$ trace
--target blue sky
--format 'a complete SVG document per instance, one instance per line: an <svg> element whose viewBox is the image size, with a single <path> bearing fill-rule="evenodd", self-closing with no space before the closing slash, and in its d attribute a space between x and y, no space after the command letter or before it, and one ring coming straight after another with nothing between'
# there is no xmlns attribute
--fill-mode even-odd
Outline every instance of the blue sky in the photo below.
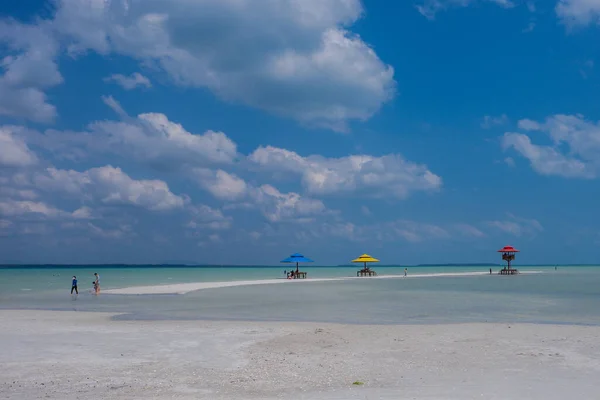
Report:
<svg viewBox="0 0 600 400"><path fill-rule="evenodd" d="M298 250L322 264L341 264L367 251L387 264L497 262L495 250L509 244L523 250L518 259L524 263L598 263L600 214L597 205L600 150L598 51L600 0L415 0L396 2L345 0L320 1L128 0L30 0L0 4L0 263L143 263L188 262L228 264L273 263Z"/></svg>

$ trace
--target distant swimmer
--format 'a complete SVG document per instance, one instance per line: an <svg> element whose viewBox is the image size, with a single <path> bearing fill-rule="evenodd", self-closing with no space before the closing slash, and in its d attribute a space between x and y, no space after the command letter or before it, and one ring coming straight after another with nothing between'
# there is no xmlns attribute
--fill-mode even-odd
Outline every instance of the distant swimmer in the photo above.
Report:
<svg viewBox="0 0 600 400"><path fill-rule="evenodd" d="M71 293L72 295L74 290L78 295L78 282L76 276L73 276L72 279L72 284Z"/></svg>

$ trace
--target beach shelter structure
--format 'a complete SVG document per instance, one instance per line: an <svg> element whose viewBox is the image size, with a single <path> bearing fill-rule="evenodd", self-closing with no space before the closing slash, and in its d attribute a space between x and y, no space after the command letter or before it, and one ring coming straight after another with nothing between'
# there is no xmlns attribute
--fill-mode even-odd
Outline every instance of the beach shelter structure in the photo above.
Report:
<svg viewBox="0 0 600 400"><path fill-rule="evenodd" d="M351 262L356 263L363 263L364 265L364 271L369 271L368 263L380 262L378 261L381 261L367 254L364 254L359 257L351 261Z"/></svg>
<svg viewBox="0 0 600 400"><path fill-rule="evenodd" d="M503 248L497 251L497 252L502 253L502 260L506 261L507 263L507 267L502 270L500 274L515 274L519 272L517 270L513 268L511 270L511 263L515 258L515 254L520 251L516 249L512 246L504 246Z"/></svg>
<svg viewBox="0 0 600 400"><path fill-rule="evenodd" d="M314 262L314 261L308 258L303 256L302 254L296 253L294 254L293 254L289 257L281 261L283 263L295 263L296 265L296 273L300 272L299 271L299 263Z"/></svg>

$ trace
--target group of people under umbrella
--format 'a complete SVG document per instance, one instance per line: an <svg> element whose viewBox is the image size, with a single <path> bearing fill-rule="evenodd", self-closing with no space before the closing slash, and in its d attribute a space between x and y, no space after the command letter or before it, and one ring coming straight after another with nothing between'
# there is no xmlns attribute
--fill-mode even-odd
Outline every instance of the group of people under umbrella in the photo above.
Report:
<svg viewBox="0 0 600 400"><path fill-rule="evenodd" d="M296 253L281 261L283 263L296 263L296 270L286 271L286 275L288 279L293 279L301 277L306 277L306 272L301 272L299 269L299 263L309 263L314 261L298 253ZM379 260L367 254L364 254L350 262L357 263L364 263L364 268L357 272L357 276L367 276L365 275L372 276L377 274L369 268L368 263L379 262Z"/></svg>

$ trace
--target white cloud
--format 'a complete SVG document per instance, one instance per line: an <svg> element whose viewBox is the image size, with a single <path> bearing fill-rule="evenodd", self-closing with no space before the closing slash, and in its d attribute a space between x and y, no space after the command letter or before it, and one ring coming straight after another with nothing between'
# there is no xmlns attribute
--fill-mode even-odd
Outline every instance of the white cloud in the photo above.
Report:
<svg viewBox="0 0 600 400"><path fill-rule="evenodd" d="M528 135L517 133L506 133L502 139L504 149L512 148L530 161L532 168L540 174L561 176L571 178L596 178L600 165L600 124L587 121L580 115L556 115L548 118L542 123L529 120L523 120L519 122L519 128L528 131L540 131L546 133L551 141L551 145L534 145ZM566 145L568 151L563 150Z"/></svg>
<svg viewBox="0 0 600 400"><path fill-rule="evenodd" d="M0 201L0 213L4 216L17 216L25 214L39 214L45 216L50 216L50 217L59 215L61 211L44 203L24 200L18 201L14 200Z"/></svg>
<svg viewBox="0 0 600 400"><path fill-rule="evenodd" d="M37 163L37 158L33 152L29 149L27 145L23 140L23 139L14 135L9 127L0 127L0 167L4 166L9 167L25 167L33 165ZM2 93L1 88L0 93Z"/></svg>
<svg viewBox="0 0 600 400"><path fill-rule="evenodd" d="M484 116L481 126L484 129L489 129L493 127L494 126L499 126L508 123L508 117L505 113L500 116L494 117L488 115Z"/></svg>
<svg viewBox="0 0 600 400"><path fill-rule="evenodd" d="M186 228L193 229L204 229L206 228L214 230L221 230L230 229L232 222L232 218L223 215L223 214L220 210L212 208L206 205L195 205L187 207L192 219L185 225Z"/></svg>
<svg viewBox="0 0 600 400"><path fill-rule="evenodd" d="M383 63L372 49L357 36L346 29L363 15L363 11L360 0L308 0L304 1L286 0L271 2L207 0L197 3L181 0L159 0L144 2L91 2L87 0L58 0L57 12L52 23L55 30L68 40L70 53L75 54L91 49L101 54L116 53L131 57L165 71L179 86L206 87L225 100L240 102L307 123L345 130L347 121L367 119L395 94L395 86L392 67Z"/></svg>
<svg viewBox="0 0 600 400"><path fill-rule="evenodd" d="M34 180L36 187L46 190L52 190L70 194L89 201L98 201L104 204L128 204L152 210L161 211L182 208L187 200L172 193L165 182L160 180L136 180L131 178L120 169L108 165L100 168L93 168L83 172L71 170L62 170L54 168L48 168L42 173L36 173Z"/></svg>
<svg viewBox="0 0 600 400"><path fill-rule="evenodd" d="M518 125L519 129L525 130L528 131L536 130L540 130L541 128L540 124L534 121L528 119L525 119L518 121Z"/></svg>
<svg viewBox="0 0 600 400"><path fill-rule="evenodd" d="M314 216L325 214L327 210L324 204L319 200L305 198L295 192L283 193L270 185L263 185L257 188L251 188L249 194L254 203L260 208L264 216L271 222L278 222L292 220L301 221Z"/></svg>
<svg viewBox="0 0 600 400"><path fill-rule="evenodd" d="M127 158L133 158L161 169L177 168L183 165L202 165L218 163L230 164L238 157L236 144L222 132L207 131L203 134L195 134L187 131L180 124L170 121L164 114L156 113L139 114L137 118L129 118L126 113L112 97L106 97L102 100L108 104L119 114L124 117L124 121L99 121L91 123L85 132L76 132L48 130L42 134L28 131L22 133L28 143L52 152L57 156L72 159L84 158L87 152L118 154Z"/></svg>
<svg viewBox="0 0 600 400"><path fill-rule="evenodd" d="M506 133L503 138L503 144L504 148L512 148L530 161L531 167L540 174L545 175L556 175L571 178L594 178L595 174L584 162L564 155L551 146L542 146L533 144L527 135L515 133Z"/></svg>
<svg viewBox="0 0 600 400"><path fill-rule="evenodd" d="M438 12L446 10L450 8L464 8L479 2L488 3L492 3L504 8L513 8L516 4L510 0L424 0L422 3L416 6L417 10L428 19L433 20Z"/></svg>
<svg viewBox="0 0 600 400"><path fill-rule="evenodd" d="M90 127L93 134L104 136L108 143L110 149L119 148L123 151L127 151L133 154L138 158L146 161L167 163L172 162L188 162L193 165L203 161L229 163L233 161L237 154L236 145L222 132L207 131L202 135L196 135L187 131L179 124L169 121L165 114L153 113L140 114L136 122L94 122Z"/></svg>
<svg viewBox="0 0 600 400"><path fill-rule="evenodd" d="M59 47L47 23L43 21L34 26L26 25L9 20L0 20L0 46L6 46L6 56L0 60L0 115L27 119L38 122L51 122L57 115L55 106L49 104L43 90L61 84L63 80L55 61Z"/></svg>
<svg viewBox="0 0 600 400"><path fill-rule="evenodd" d="M138 118L159 134L159 139L179 150L188 149L193 155L202 157L212 162L219 162L228 163L233 161L237 155L236 145L222 132L207 131L202 135L194 135L187 131L179 124L169 121L167 117L163 114L158 113L140 114Z"/></svg>
<svg viewBox="0 0 600 400"><path fill-rule="evenodd" d="M265 218L271 222L294 221L307 221L314 216L327 214L328 211L322 201L304 197L294 192L283 193L271 185L265 184L258 187L247 183L236 175L228 173L222 170L196 169L193 172L199 185L221 200L238 201L237 203L228 205L226 209L259 209Z"/></svg>
<svg viewBox="0 0 600 400"><path fill-rule="evenodd" d="M36 192L32 190L23 189L19 189L12 187L6 186L2 185L4 186L0 186L0 197L5 198L15 198L27 200L33 200L38 198L40 196Z"/></svg>
<svg viewBox="0 0 600 400"><path fill-rule="evenodd" d="M555 9L557 15L563 23L573 26L578 25L587 25L600 22L600 1L596 0L559 0Z"/></svg>
<svg viewBox="0 0 600 400"><path fill-rule="evenodd" d="M404 198L414 191L430 191L439 189L442 184L441 178L429 171L425 165L420 165L406 160L399 155L388 155L377 157L366 155L356 155L339 158L327 158L315 155L303 157L294 152L284 149L269 146L257 148L249 157L251 161L271 171L284 172L291 172L301 176L303 185L309 193L322 195L347 192L362 191L374 196L392 196L398 198Z"/></svg>
<svg viewBox="0 0 600 400"><path fill-rule="evenodd" d="M534 236L544 230L543 226L537 220L518 217L510 213L507 213L507 219L501 220L487 221L488 225L501 231L518 237L525 236Z"/></svg>
<svg viewBox="0 0 600 400"><path fill-rule="evenodd" d="M245 181L234 174L230 174L220 169L216 170L217 171L205 168L197 168L192 171L197 180L203 188L210 192L214 196L220 199L231 200L235 200L245 196L248 187Z"/></svg>
<svg viewBox="0 0 600 400"><path fill-rule="evenodd" d="M104 103L110 108L118 115L122 118L127 118L128 116L127 114L118 101L111 96L102 96L101 98Z"/></svg>
<svg viewBox="0 0 600 400"><path fill-rule="evenodd" d="M0 215L7 217L26 217L31 216L47 218L71 218L82 219L83 215L76 215L77 211L73 213L61 210L46 203L41 201L21 200L16 200L6 199L4 200L0 200Z"/></svg>
<svg viewBox="0 0 600 400"><path fill-rule="evenodd" d="M361 211L363 215L367 216L371 216L372 214L371 210L366 206L362 205L364 206L361 206Z"/></svg>
<svg viewBox="0 0 600 400"><path fill-rule="evenodd" d="M92 219L94 214L93 210L89 207L85 206L83 206L73 212L72 215L75 219Z"/></svg>
<svg viewBox="0 0 600 400"><path fill-rule="evenodd" d="M104 82L113 82L119 85L125 89L130 90L134 89L138 87L144 87L148 88L152 87L150 80L146 77L137 72L127 76L120 74L114 74L108 77L104 78Z"/></svg>

